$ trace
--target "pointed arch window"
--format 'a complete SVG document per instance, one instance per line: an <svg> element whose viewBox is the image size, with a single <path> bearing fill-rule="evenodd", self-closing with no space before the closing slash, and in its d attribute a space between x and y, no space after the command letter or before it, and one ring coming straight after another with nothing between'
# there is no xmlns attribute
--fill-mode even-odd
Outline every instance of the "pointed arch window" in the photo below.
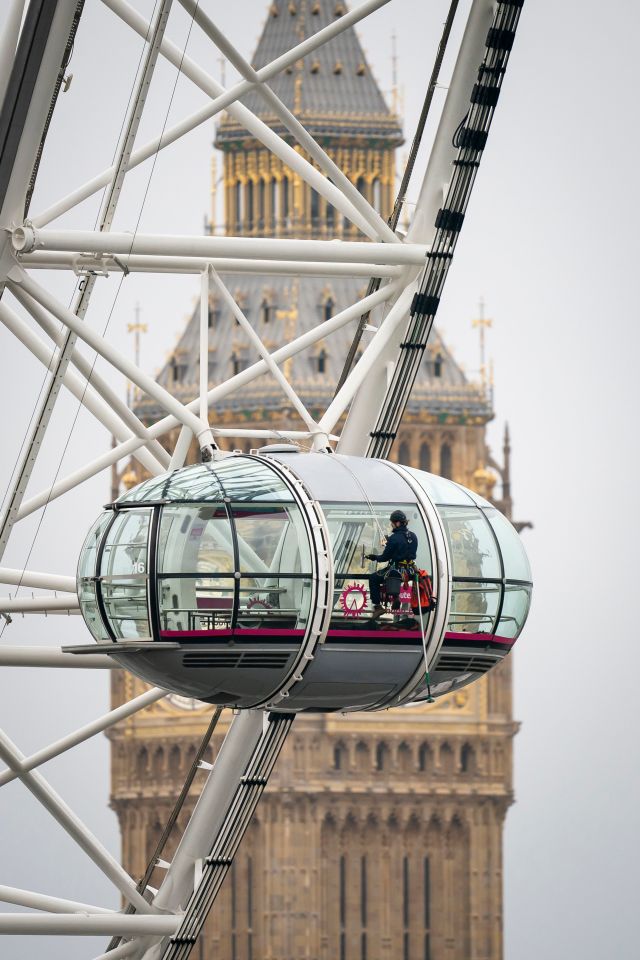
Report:
<svg viewBox="0 0 640 960"><path fill-rule="evenodd" d="M359 192L366 198L367 193L367 189L366 178L363 176L359 176L356 181L356 187Z"/></svg>
<svg viewBox="0 0 640 960"><path fill-rule="evenodd" d="M380 178L376 176L372 181L372 203L376 211L381 212L382 204L382 194Z"/></svg>
<svg viewBox="0 0 640 960"><path fill-rule="evenodd" d="M312 188L311 191L311 218L312 226L317 226L319 222L320 212L320 197L316 190Z"/></svg>
<svg viewBox="0 0 640 960"><path fill-rule="evenodd" d="M241 228L244 221L244 213L245 209L244 202L244 196L243 185L241 181L238 181L235 186L235 213L236 227Z"/></svg>
<svg viewBox="0 0 640 960"><path fill-rule="evenodd" d="M431 473L431 450L428 443L424 442L421 446L420 451L420 469Z"/></svg>
<svg viewBox="0 0 640 960"><path fill-rule="evenodd" d="M274 232L277 230L279 222L279 192L280 188L279 181L275 178L271 181L270 194L270 202L271 208L270 212L271 220L271 227Z"/></svg>
<svg viewBox="0 0 640 960"><path fill-rule="evenodd" d="M333 316L333 312L335 307L335 301L332 295L330 293L324 301L323 306L323 320L329 320Z"/></svg>
<svg viewBox="0 0 640 960"><path fill-rule="evenodd" d="M254 204L255 200L255 186L253 180L248 180L246 187L246 204L247 226L249 230L253 230L254 226L255 210Z"/></svg>
<svg viewBox="0 0 640 960"><path fill-rule="evenodd" d="M409 446L408 442L404 441L400 445L398 455L398 462L402 464L408 465L410 462L410 453Z"/></svg>
<svg viewBox="0 0 640 960"><path fill-rule="evenodd" d="M440 468L440 475L445 478L452 479L452 450L449 443L446 442L441 445Z"/></svg>
<svg viewBox="0 0 640 960"><path fill-rule="evenodd" d="M422 743L419 749L419 753L418 757L419 761L419 770L422 772L430 772L432 768L432 752L430 746L426 743Z"/></svg>
<svg viewBox="0 0 640 960"><path fill-rule="evenodd" d="M327 203L325 221L326 219L326 225L328 232L333 233L335 229L335 210L333 206L329 203Z"/></svg>
<svg viewBox="0 0 640 960"><path fill-rule="evenodd" d="M260 179L258 186L258 227L259 231L264 231L266 214L266 185L264 179Z"/></svg>
<svg viewBox="0 0 640 960"><path fill-rule="evenodd" d="M433 367L434 377L438 378L442 378L443 368L443 356L439 351L435 356L433 363Z"/></svg>
<svg viewBox="0 0 640 960"><path fill-rule="evenodd" d="M381 771L385 770L388 764L389 749L386 743L382 742L376 746L376 770Z"/></svg>
<svg viewBox="0 0 640 960"><path fill-rule="evenodd" d="M281 213L282 221L285 227L289 226L289 190L290 182L289 177L285 176L282 180L281 189Z"/></svg>
<svg viewBox="0 0 640 960"><path fill-rule="evenodd" d="M261 321L265 324L269 323L272 318L273 312L273 307L267 298L268 297L263 297L262 301L260 305L260 317Z"/></svg>
<svg viewBox="0 0 640 960"><path fill-rule="evenodd" d="M230 359L231 363L232 372L234 376L238 374L244 370L246 366L246 362L238 356L235 350L231 355Z"/></svg>
<svg viewBox="0 0 640 960"><path fill-rule="evenodd" d="M461 749L460 762L460 769L462 773L471 773L475 772L475 752L471 744L465 743Z"/></svg>
<svg viewBox="0 0 640 960"><path fill-rule="evenodd" d="M317 371L319 374L323 374L326 372L326 368L327 354L323 348L317 356Z"/></svg>

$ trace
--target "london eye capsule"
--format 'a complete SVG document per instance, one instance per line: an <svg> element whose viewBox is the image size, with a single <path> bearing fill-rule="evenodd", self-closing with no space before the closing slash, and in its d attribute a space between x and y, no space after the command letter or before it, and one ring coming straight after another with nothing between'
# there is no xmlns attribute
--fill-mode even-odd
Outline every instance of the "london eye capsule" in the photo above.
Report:
<svg viewBox="0 0 640 960"><path fill-rule="evenodd" d="M442 695L469 683L499 663L509 652L524 626L532 590L530 567L516 530L489 502L457 484L425 472L386 461L320 453L298 453L295 447L273 446L252 455L234 454L212 463L193 465L144 481L108 507L93 526L83 546L78 569L78 591L83 617L95 640L134 675L181 695L240 708L273 707L286 711L375 710ZM372 619L369 576L376 568L364 555L381 551L391 511L401 508L419 542L415 568L430 574L436 603L429 608L422 603L415 585L405 573L405 589L381 618Z"/></svg>

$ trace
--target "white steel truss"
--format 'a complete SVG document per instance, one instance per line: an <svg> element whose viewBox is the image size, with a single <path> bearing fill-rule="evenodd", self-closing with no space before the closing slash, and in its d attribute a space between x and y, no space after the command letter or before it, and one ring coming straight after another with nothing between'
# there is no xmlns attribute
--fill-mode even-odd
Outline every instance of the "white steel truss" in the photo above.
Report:
<svg viewBox="0 0 640 960"><path fill-rule="evenodd" d="M273 90L268 82L390 1L365 0L264 67L255 70L216 22L214 2L179 0L178 4L242 78L227 90L171 40L172 0L157 0L151 23L126 0L102 0L106 8L145 42L144 53L114 162L42 211L27 214L31 172L38 168L42 144L83 5L75 0L12 0L0 49L0 98L4 96L3 118L11 117L10 133L0 147L0 320L5 329L48 371L46 391L9 488L0 523L0 562L16 525L36 513L110 467L134 457L153 475L182 465L194 437L205 459L217 456L216 437L285 438L318 449L365 455L386 398L379 395L384 372L398 368L410 316L433 316L439 299L427 284L435 257L448 267L473 180L444 208L450 247L441 250L442 213L457 162L477 169L492 114L472 111L480 71L491 89L499 91L505 58L496 66L490 31L514 32L522 4L513 0L469 0L466 25L407 235L398 236ZM252 710L236 716L159 892L136 884L37 769L162 698L167 692L154 688L27 756L0 730L1 786L18 779L60 824L130 905L121 911L0 885L0 900L31 909L29 913L0 914L0 934L110 935L113 939L104 957L187 958L259 794L249 801L242 791L252 775L266 781L292 719ZM257 140L362 233L362 239L331 241L261 237L178 236L110 231L126 174L225 110ZM84 320L91 294L104 277L129 274L200 275L199 345L200 371L197 395L184 404ZM380 287L275 350L262 340L220 274L378 278ZM114 437L114 447L27 497L31 473L62 386ZM375 314L363 353L320 418L316 420L286 376L286 361L346 328L355 330L362 315ZM0 599L0 620L23 614L72 615L78 608L75 580L59 573L0 567L0 582L15 592ZM215 421L215 405L265 375L271 377L301 419L299 430L222 428ZM158 59L163 58L208 97L204 106L143 145L136 145L139 124ZM255 354L253 364L210 387L208 371L208 303L212 289L227 303ZM103 650L1 644L0 668L121 669ZM156 422L145 426L79 348L83 344L125 377L164 412ZM96 228L70 229L50 225L106 187ZM240 101L255 90L289 133L285 140ZM51 277L65 271L83 281L73 309L51 290ZM180 427L178 441L170 452L159 440ZM468 147L454 146L463 122ZM19 592L26 587L50 592L31 597Z"/></svg>

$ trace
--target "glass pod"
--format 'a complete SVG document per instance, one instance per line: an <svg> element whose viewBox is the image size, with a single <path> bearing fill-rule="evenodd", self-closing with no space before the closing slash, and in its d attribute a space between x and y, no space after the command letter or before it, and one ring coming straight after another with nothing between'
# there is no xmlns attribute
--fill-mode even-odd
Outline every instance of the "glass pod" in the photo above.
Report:
<svg viewBox="0 0 640 960"><path fill-rule="evenodd" d="M113 503L91 529L80 556L77 588L84 619L98 644L141 678L182 695L241 707L274 706L286 710L376 709L428 696L424 667L428 665L434 696L467 683L497 663L509 650L526 620L531 588L529 568L517 534L492 505L449 481L383 461L322 454L298 454L294 448L276 448L257 456L232 455L214 463L190 466L144 482ZM364 556L383 551L392 510L403 509L418 546L415 564L402 568L404 593L378 620L371 617L371 578L377 566ZM420 576L429 577L436 598L435 609L425 609L416 601Z"/></svg>

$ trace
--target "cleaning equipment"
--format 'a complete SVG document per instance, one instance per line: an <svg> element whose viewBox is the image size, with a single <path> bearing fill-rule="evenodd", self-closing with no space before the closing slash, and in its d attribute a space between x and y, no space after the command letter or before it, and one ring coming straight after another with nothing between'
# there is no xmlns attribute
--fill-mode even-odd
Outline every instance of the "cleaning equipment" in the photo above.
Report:
<svg viewBox="0 0 640 960"><path fill-rule="evenodd" d="M435 703L431 690L431 684L429 666L427 652L427 648L422 606L418 603L418 610L421 630L423 651L425 667L425 679L427 690L427 694L426 703ZM419 574L425 571L416 571L415 582L415 588L419 597L420 585L420 579ZM435 607L435 599L432 594L433 607Z"/></svg>

